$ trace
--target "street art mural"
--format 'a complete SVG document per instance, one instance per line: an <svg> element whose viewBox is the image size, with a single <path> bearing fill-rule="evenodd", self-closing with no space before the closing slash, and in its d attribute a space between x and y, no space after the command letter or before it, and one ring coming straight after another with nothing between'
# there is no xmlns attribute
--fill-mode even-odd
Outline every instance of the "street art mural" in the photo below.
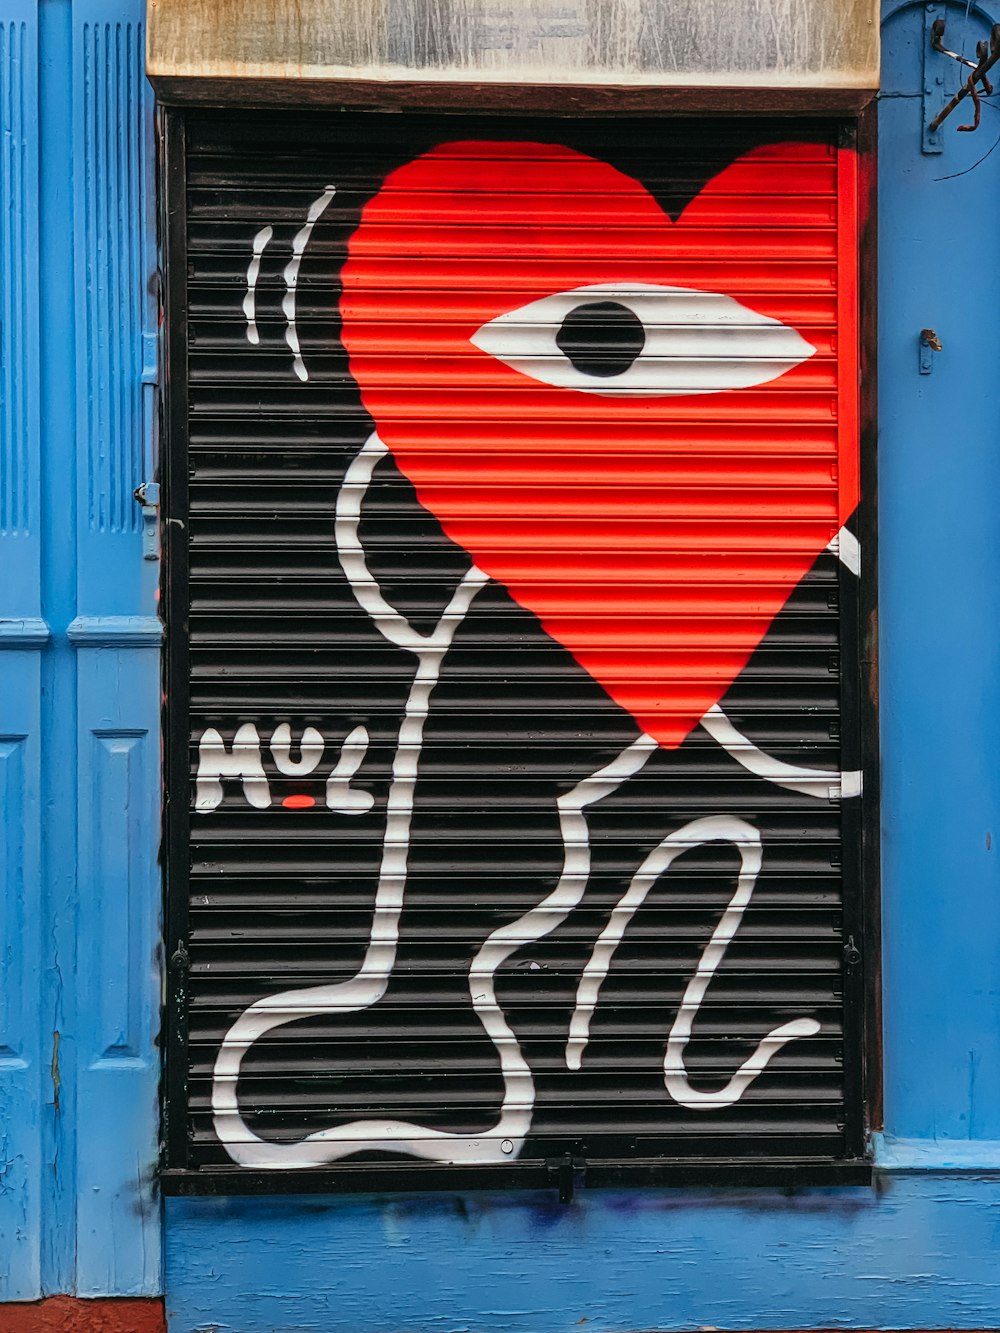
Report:
<svg viewBox="0 0 1000 1333"><path fill-rule="evenodd" d="M229 202L212 203L221 151L190 155L191 355L192 1112L200 1161L273 1171L408 1159L479 1167L554 1156L845 1156L843 814L861 791L856 744L842 707L840 621L858 573L856 173L853 150L752 127L687 133L662 127L631 138L622 131L442 137L424 129L406 153L395 140L255 146L232 129ZM223 262L222 296L201 292L198 273Z"/></svg>

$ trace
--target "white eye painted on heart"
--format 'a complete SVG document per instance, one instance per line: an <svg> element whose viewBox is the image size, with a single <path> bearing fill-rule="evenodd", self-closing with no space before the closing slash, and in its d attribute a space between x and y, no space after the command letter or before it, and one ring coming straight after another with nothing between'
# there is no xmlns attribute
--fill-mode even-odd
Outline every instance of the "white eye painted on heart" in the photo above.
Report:
<svg viewBox="0 0 1000 1333"><path fill-rule="evenodd" d="M488 321L470 339L475 346L519 372L542 383L607 396L641 396L707 394L768 384L813 355L816 349L790 327L723 294L688 288L633 283L588 285L540 299Z"/></svg>

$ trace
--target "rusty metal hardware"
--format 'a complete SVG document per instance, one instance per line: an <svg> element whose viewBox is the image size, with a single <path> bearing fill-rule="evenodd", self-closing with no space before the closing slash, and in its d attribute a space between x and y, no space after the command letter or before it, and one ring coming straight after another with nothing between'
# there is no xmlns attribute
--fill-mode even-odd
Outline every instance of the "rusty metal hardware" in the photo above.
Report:
<svg viewBox="0 0 1000 1333"><path fill-rule="evenodd" d="M932 49L958 62L972 70L977 70L978 66L985 58L989 45L984 41L977 44L977 61L972 61L945 47L942 40L945 29L945 18L938 18L933 22L931 41ZM980 80L987 95L992 95L993 90L992 85L985 75L979 75Z"/></svg>
<svg viewBox="0 0 1000 1333"><path fill-rule="evenodd" d="M924 328L921 332L919 340L919 369L921 374L926 375L932 373L934 361L933 354L942 351L942 344L936 332L930 328Z"/></svg>
<svg viewBox="0 0 1000 1333"><path fill-rule="evenodd" d="M974 108L973 124L958 126L959 131L970 132L976 130L980 123L981 106L976 84L981 83L988 96L992 91L992 86L986 76L988 72L1000 59L1000 23L992 27L989 42L981 41L977 44L977 61L967 80L951 100L928 126L928 131L933 134L967 96L972 96ZM931 44L934 50L953 58L968 67L972 63L943 47L944 20L939 18L932 25Z"/></svg>
<svg viewBox="0 0 1000 1333"><path fill-rule="evenodd" d="M919 374L928 375L932 373L934 364L934 354L942 350L942 344L934 329L924 328L920 334L918 346L919 356Z"/></svg>

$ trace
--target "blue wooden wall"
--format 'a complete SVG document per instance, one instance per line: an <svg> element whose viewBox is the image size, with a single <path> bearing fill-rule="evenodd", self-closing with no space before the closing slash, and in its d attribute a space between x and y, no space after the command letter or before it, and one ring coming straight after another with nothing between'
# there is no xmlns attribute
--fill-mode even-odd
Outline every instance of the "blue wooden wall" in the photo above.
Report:
<svg viewBox="0 0 1000 1333"><path fill-rule="evenodd" d="M167 1201L166 1280L172 1333L227 1327L245 1333L450 1333L569 1333L569 1329L1000 1327L1000 745L1000 520L1000 338L995 230L1000 196L1000 151L968 170L1000 137L1000 113L987 106L978 135L943 129L940 152L924 153L924 112L956 78L943 56L924 62L928 5L887 3L880 129L880 549L886 1133L876 1144L882 1169L872 1190L585 1192L567 1209L546 1194ZM149 473L152 428L142 370L155 362L148 101L140 79L139 0L6 0L0 18L0 188L0 321L0 828L0 1300L59 1290L124 1294L156 1291L160 1250L151 1178L156 1134L157 664L153 562L144 561L132 488ZM972 50L998 14L961 2L947 5L949 43ZM919 374L919 331L932 326L943 341L930 375Z"/></svg>
<svg viewBox="0 0 1000 1333"><path fill-rule="evenodd" d="M155 603L158 564L142 558L139 511L131 491L151 474L156 337L154 175L151 98L143 77L142 0L3 0L0 11L0 829L0 1300L33 1299L44 1293L148 1294L160 1287L159 1211L155 1191L158 1005L159 633Z"/></svg>

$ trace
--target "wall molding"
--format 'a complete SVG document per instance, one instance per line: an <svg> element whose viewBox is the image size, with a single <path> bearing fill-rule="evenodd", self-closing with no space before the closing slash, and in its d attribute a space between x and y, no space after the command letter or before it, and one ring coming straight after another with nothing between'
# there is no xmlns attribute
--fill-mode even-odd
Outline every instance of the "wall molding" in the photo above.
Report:
<svg viewBox="0 0 1000 1333"><path fill-rule="evenodd" d="M26 617L22 618L0 618L0 649L19 649L44 647L51 639L51 632L48 625L43 619L35 617Z"/></svg>
<svg viewBox="0 0 1000 1333"><path fill-rule="evenodd" d="M163 625L159 619L152 616L133 615L129 616L77 616L67 628L67 637L72 644L81 647L160 647L163 635Z"/></svg>
<svg viewBox="0 0 1000 1333"><path fill-rule="evenodd" d="M872 1137L875 1169L880 1171L950 1173L966 1171L977 1173L1000 1173L1000 1140L979 1140L898 1138L882 1133L874 1133Z"/></svg>

